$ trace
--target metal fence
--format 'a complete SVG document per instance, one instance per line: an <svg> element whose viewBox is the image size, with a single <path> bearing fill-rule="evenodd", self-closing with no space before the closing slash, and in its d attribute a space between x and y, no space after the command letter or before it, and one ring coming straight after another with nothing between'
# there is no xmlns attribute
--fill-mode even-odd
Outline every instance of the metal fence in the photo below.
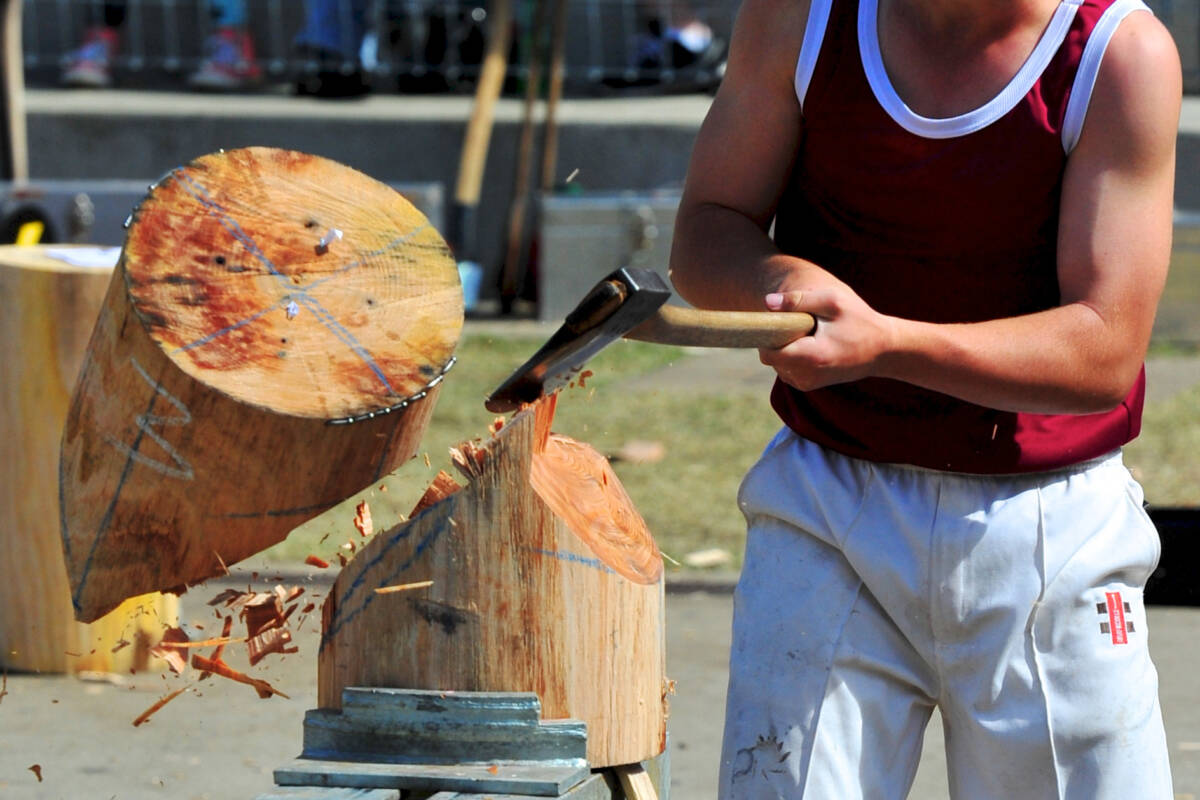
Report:
<svg viewBox="0 0 1200 800"><path fill-rule="evenodd" d="M657 67L646 58L646 48L654 44L650 29L656 19L670 24L685 9L710 27L718 43L727 42L739 0L571 0L568 7L567 87L569 92L586 93L641 84L663 89L701 89L714 87L720 76L720 60L675 70L669 62ZM371 0L369 32L360 50L377 91L428 88L454 90L467 88L477 75L487 0ZM159 87L177 85L202 59L202 42L212 23L205 0L125 0L127 12L121 50L115 64L119 85ZM90 19L97 19L105 0L22 0L26 74L31 85L53 85L66 54L77 46ZM268 83L285 83L313 65L298 55L292 39L304 22L304 0L245 0L258 59ZM1146 0L1152 9L1171 28L1182 58L1187 92L1200 92L1200 0ZM516 0L516 35L510 75L520 77L533 0Z"/></svg>
<svg viewBox="0 0 1200 800"><path fill-rule="evenodd" d="M720 79L723 45L728 39L739 0L573 0L568 4L566 81L568 92L594 92L643 84L668 89L712 88ZM429 87L453 91L471 86L478 73L488 6L485 0L372 0L368 7L368 33L358 51L377 91L411 88L427 78ZM204 37L211 31L212 20L205 0L127 0L119 53L113 63L117 86L157 88L179 83L202 61ZM23 0L23 49L27 81L32 85L54 85L67 54L78 46L88 26L101 18L105 0ZM294 47L294 37L304 24L305 4L302 0L246 0L249 28L266 83L284 83L315 67ZM656 65L648 49L657 45L652 31L668 29L683 8L711 29L716 42L701 62L676 69L668 57ZM533 1L516 0L511 77L520 78L528 52Z"/></svg>

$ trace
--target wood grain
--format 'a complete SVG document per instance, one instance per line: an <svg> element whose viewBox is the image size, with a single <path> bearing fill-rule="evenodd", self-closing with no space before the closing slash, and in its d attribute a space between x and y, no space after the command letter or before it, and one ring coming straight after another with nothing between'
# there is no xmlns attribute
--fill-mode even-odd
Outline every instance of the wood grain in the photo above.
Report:
<svg viewBox="0 0 1200 800"><path fill-rule="evenodd" d="M208 155L163 177L137 211L95 329L66 423L62 449L64 541L76 615L87 622L132 594L194 585L281 540L290 530L402 464L415 453L436 399L437 389L400 411L340 426L330 420L380 412L421 389L447 368L462 327L462 300L455 263L437 232L402 196L377 181L332 161L290 151L253 148Z"/></svg>
<svg viewBox="0 0 1200 800"><path fill-rule="evenodd" d="M149 651L163 625L176 625L176 599L155 595L137 598L90 626L75 622L61 543L58 495L58 453L70 394L112 272L111 268L78 267L49 254L62 248L1 246L0 251L0 449L6 456L0 460L0 665L9 670L60 673L85 671L122 672L152 668Z"/></svg>
<svg viewBox="0 0 1200 800"><path fill-rule="evenodd" d="M460 446L454 461L469 483L400 525L379 534L341 572L324 605L322 642L319 655L319 705L336 709L344 686L361 686L470 691L535 692L541 700L544 719L580 719L588 725L588 762L594 767L641 761L662 752L665 741L664 644L662 579L631 581L609 563L609 551L595 549L543 501L529 479L550 403L543 403L517 414L486 443ZM374 594L377 587L432 579L428 589L387 595ZM628 520L638 515L631 508L611 515L612 520ZM627 533L636 540L644 535L644 523Z"/></svg>

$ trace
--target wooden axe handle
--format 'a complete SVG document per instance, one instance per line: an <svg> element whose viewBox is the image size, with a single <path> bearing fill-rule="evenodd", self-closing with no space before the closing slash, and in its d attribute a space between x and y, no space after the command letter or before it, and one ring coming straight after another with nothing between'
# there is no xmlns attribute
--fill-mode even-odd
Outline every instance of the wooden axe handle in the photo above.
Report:
<svg viewBox="0 0 1200 800"><path fill-rule="evenodd" d="M660 308L654 315L625 334L624 338L670 345L736 348L778 348L812 332L815 327L815 320L810 314L799 312L742 312L701 310L669 305Z"/></svg>

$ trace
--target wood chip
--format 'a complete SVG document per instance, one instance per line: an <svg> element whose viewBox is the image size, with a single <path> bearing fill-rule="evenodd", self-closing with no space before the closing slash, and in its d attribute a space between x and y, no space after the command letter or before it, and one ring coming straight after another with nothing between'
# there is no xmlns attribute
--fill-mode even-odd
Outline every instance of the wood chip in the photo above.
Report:
<svg viewBox="0 0 1200 800"><path fill-rule="evenodd" d="M231 615L226 615L224 619L221 638L229 638L232 630L233 618ZM226 645L222 643L215 646L214 650L210 656L211 660L220 661ZM212 672L203 672L199 675L198 680L202 681L211 677Z"/></svg>
<svg viewBox="0 0 1200 800"><path fill-rule="evenodd" d="M237 590L231 589L226 589L206 603L210 606L215 606L223 603L229 605L236 601L241 597L243 593Z"/></svg>
<svg viewBox="0 0 1200 800"><path fill-rule="evenodd" d="M193 654L191 663L194 668L203 670L253 687L260 697L265 699L277 695L290 700L289 696L271 686L266 681L249 676L231 667L223 661L205 658L199 654Z"/></svg>
<svg viewBox="0 0 1200 800"><path fill-rule="evenodd" d="M319 568L324 569L329 567L329 562L326 561L314 555L310 554L305 558L305 564Z"/></svg>
<svg viewBox="0 0 1200 800"><path fill-rule="evenodd" d="M249 637L218 637L203 640L191 641L173 643L169 646L173 649L182 649L206 647L212 646L217 647L223 647L228 644L239 643L248 641Z"/></svg>
<svg viewBox="0 0 1200 800"><path fill-rule="evenodd" d="M150 717L168 703L190 688L190 684L167 694L161 698L140 714L137 718L133 720L132 725L137 727L148 721Z"/></svg>
<svg viewBox="0 0 1200 800"><path fill-rule="evenodd" d="M446 470L440 470L409 515L411 517L416 515L425 509L434 505L462 488Z"/></svg>
<svg viewBox="0 0 1200 800"><path fill-rule="evenodd" d="M292 634L285 628L273 628L253 637L248 641L249 659L250 666L254 666L266 656L273 653L288 654L300 652L298 647L290 647L292 640Z"/></svg>
<svg viewBox="0 0 1200 800"><path fill-rule="evenodd" d="M609 455L610 461L622 461L634 464L648 464L660 462L664 459L667 450L661 441L631 440L625 443L616 451Z"/></svg>
<svg viewBox="0 0 1200 800"><path fill-rule="evenodd" d="M181 674L187 669L186 652L185 648L190 639L181 628L173 627L165 630L159 643L150 649L151 655L165 660L171 670L177 674Z"/></svg>
<svg viewBox="0 0 1200 800"><path fill-rule="evenodd" d="M431 580L422 581L403 584L380 587L373 590L377 594L387 594L412 590L431 586L434 582Z"/></svg>
<svg viewBox="0 0 1200 800"><path fill-rule="evenodd" d="M121 638L111 649L111 653L115 653L127 647L131 644L127 639Z"/></svg>
<svg viewBox="0 0 1200 800"><path fill-rule="evenodd" d="M683 558L684 565L695 568L711 568L726 565L732 562L733 557L728 551L718 548L709 548L686 554Z"/></svg>
<svg viewBox="0 0 1200 800"><path fill-rule="evenodd" d="M368 503L364 499L356 508L356 513L353 522L362 537L370 537L373 533L373 525L371 513Z"/></svg>
<svg viewBox="0 0 1200 800"><path fill-rule="evenodd" d="M34 764L26 768L30 771L33 772L37 779L39 783L43 782L42 768L40 764Z"/></svg>
<svg viewBox="0 0 1200 800"><path fill-rule="evenodd" d="M7 688L7 671L5 671L0 679L0 703L3 699L8 693Z"/></svg>

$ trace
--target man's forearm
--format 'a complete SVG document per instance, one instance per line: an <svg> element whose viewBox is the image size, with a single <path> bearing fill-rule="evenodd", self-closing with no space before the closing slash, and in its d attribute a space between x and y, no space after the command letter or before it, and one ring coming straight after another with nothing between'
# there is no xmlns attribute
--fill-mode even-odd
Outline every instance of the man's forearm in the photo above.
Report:
<svg viewBox="0 0 1200 800"><path fill-rule="evenodd" d="M670 262L671 279L680 296L696 307L720 310L765 310L763 297L806 277L817 279L829 275L811 262L782 254L758 224L737 211L715 204L690 204L681 205L677 220Z"/></svg>
<svg viewBox="0 0 1200 800"><path fill-rule="evenodd" d="M1087 414L1110 410L1123 400L1136 379L1146 346L1131 348L1119 345L1130 340L1128 332L1117 332L1087 304L1075 303L1020 317L968 324L935 324L894 319L891 349L879 359L877 374L912 383L982 405L1003 410L1037 413Z"/></svg>

